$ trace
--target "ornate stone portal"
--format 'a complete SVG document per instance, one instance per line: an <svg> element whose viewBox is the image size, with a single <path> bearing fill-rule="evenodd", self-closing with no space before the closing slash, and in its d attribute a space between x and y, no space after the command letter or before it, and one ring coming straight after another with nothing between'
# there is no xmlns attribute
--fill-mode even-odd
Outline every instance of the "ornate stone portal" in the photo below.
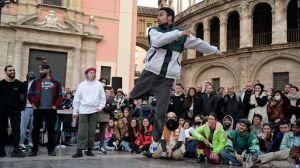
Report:
<svg viewBox="0 0 300 168"><path fill-rule="evenodd" d="M60 25L59 18L56 16L55 11L51 10L50 10L48 15L46 17L45 15L45 20L42 22L34 22L34 25L45 27L51 28L62 29L68 29L68 26L61 24Z"/></svg>

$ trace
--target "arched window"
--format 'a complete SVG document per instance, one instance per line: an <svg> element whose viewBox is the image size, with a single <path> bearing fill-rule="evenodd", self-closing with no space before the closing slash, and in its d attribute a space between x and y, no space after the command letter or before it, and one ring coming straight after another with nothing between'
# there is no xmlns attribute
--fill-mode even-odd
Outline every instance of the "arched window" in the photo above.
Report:
<svg viewBox="0 0 300 168"><path fill-rule="evenodd" d="M239 13L236 11L232 12L231 12L228 18L227 23L227 49L228 51L232 50L239 49L240 43L240 28Z"/></svg>
<svg viewBox="0 0 300 168"><path fill-rule="evenodd" d="M260 3L256 5L253 14L253 46L270 45L272 42L272 10L271 6L267 3Z"/></svg>

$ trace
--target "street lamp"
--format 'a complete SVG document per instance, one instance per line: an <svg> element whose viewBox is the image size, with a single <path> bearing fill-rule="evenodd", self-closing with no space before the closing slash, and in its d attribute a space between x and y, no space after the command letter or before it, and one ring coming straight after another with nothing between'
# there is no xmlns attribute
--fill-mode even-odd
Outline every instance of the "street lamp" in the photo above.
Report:
<svg viewBox="0 0 300 168"><path fill-rule="evenodd" d="M2 9L5 5L10 4L12 3L17 4L19 0L0 0L0 25L1 23L1 19Z"/></svg>

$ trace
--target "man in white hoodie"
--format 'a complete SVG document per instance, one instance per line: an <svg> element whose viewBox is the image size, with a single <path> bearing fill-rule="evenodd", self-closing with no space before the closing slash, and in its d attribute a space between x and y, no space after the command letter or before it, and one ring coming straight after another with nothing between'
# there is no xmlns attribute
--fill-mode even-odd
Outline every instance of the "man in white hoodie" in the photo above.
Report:
<svg viewBox="0 0 300 168"><path fill-rule="evenodd" d="M193 36L191 32L187 30L185 31L180 29L173 25L175 15L173 10L167 7L159 8L159 14L157 18L158 27L154 27L149 30L148 37L150 47L145 58L145 68L136 84L131 92L131 99L139 99L149 94L153 94L157 101L153 130L153 140L150 149L151 153L154 153L157 148L160 139L162 135L163 128L165 124L166 114L168 108L171 89L175 80L180 78L181 72L181 66L179 58L184 49L193 49L206 54L217 54L223 56L216 47L212 46L200 39Z"/></svg>
<svg viewBox="0 0 300 168"><path fill-rule="evenodd" d="M88 156L95 156L91 151L94 145L94 139L97 122L98 113L105 107L106 98L103 86L100 82L96 80L96 68L90 68L85 71L86 80L80 83L77 88L75 96L73 102L73 118L79 117L78 129L77 152L71 157L74 158L83 157L82 150L87 149L89 150L85 154Z"/></svg>

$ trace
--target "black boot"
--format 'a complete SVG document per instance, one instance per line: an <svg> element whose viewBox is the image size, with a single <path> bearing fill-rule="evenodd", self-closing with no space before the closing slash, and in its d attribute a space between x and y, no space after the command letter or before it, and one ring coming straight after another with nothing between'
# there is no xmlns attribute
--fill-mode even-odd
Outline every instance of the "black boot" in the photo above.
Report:
<svg viewBox="0 0 300 168"><path fill-rule="evenodd" d="M89 150L85 152L86 157L87 156L93 157L96 156L92 153L91 149L87 149Z"/></svg>
<svg viewBox="0 0 300 168"><path fill-rule="evenodd" d="M72 158L84 157L83 156L82 151L81 149L77 149L77 151L73 156L72 154Z"/></svg>

